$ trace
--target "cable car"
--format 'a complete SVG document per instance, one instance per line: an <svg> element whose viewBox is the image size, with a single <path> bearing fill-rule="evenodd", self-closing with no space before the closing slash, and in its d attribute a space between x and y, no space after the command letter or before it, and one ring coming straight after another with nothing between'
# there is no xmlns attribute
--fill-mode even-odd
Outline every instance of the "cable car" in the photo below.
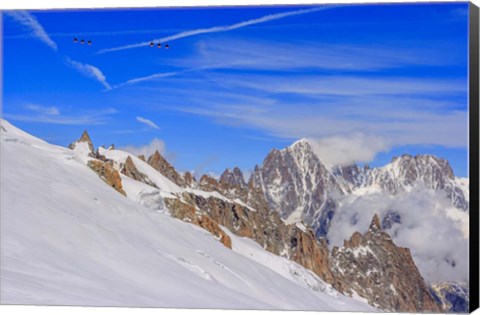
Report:
<svg viewBox="0 0 480 315"><path fill-rule="evenodd" d="M75 37L73 40L74 43L77 43L78 41L77 37L76 39Z"/></svg>
<svg viewBox="0 0 480 315"><path fill-rule="evenodd" d="M169 49L169 45L167 43L165 46L165 49Z"/></svg>
<svg viewBox="0 0 480 315"><path fill-rule="evenodd" d="M157 48L161 48L162 47L161 43L158 43L157 46Z"/></svg>
<svg viewBox="0 0 480 315"><path fill-rule="evenodd" d="M90 45L92 44L91 40L88 40L87 44L88 42L88 45Z"/></svg>
<svg viewBox="0 0 480 315"><path fill-rule="evenodd" d="M80 42L82 44L86 43L85 42L83 38Z"/></svg>
<svg viewBox="0 0 480 315"><path fill-rule="evenodd" d="M153 47L154 45L154 43L152 42L150 42L150 47Z"/></svg>

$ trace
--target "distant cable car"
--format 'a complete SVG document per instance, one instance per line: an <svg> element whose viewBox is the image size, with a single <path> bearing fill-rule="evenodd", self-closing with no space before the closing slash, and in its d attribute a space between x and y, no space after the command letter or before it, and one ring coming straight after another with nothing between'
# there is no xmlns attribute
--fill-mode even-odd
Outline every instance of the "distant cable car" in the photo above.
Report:
<svg viewBox="0 0 480 315"><path fill-rule="evenodd" d="M73 40L74 43L77 43L78 41L77 37L76 39L75 37Z"/></svg>
<svg viewBox="0 0 480 315"><path fill-rule="evenodd" d="M83 38L80 42L82 44L86 43L85 42Z"/></svg>
<svg viewBox="0 0 480 315"><path fill-rule="evenodd" d="M152 42L150 42L150 47L153 47L154 45L154 43Z"/></svg>
<svg viewBox="0 0 480 315"><path fill-rule="evenodd" d="M92 44L91 40L88 40L87 44L88 42L88 45L90 45Z"/></svg>
<svg viewBox="0 0 480 315"><path fill-rule="evenodd" d="M162 47L161 43L158 43L157 46L157 48L161 48Z"/></svg>
<svg viewBox="0 0 480 315"><path fill-rule="evenodd" d="M166 49L169 49L169 45L167 43L165 46Z"/></svg>

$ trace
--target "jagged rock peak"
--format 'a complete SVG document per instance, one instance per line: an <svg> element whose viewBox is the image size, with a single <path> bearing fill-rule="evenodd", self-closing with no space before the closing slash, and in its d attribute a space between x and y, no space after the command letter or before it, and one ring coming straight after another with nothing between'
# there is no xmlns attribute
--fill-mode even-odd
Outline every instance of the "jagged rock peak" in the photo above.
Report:
<svg viewBox="0 0 480 315"><path fill-rule="evenodd" d="M406 248L398 247L387 233L380 228L380 221L378 215L375 215L369 230L363 235L357 232L353 234L350 240L346 241L343 247L333 247L331 255L330 266L335 278L334 287L341 292L348 293L356 292L360 296L367 299L370 304L385 310L401 312L441 312L440 308L431 294L429 288L422 277L412 257L410 250Z"/></svg>
<svg viewBox="0 0 480 315"><path fill-rule="evenodd" d="M304 138L301 138L293 143L290 147L307 147L311 148L311 145L308 139Z"/></svg>
<svg viewBox="0 0 480 315"><path fill-rule="evenodd" d="M287 151L292 152L301 152L305 153L306 152L311 153L309 152L313 153L312 145L311 144L308 139L304 138L303 138L294 142L289 146L283 149L276 151L283 152ZM275 151L275 148L274 150L271 151Z"/></svg>
<svg viewBox="0 0 480 315"><path fill-rule="evenodd" d="M147 163L159 172L164 176L178 185L183 187L185 184L184 180L182 177L166 159L156 150L148 159Z"/></svg>
<svg viewBox="0 0 480 315"><path fill-rule="evenodd" d="M128 156L125 162L122 166L121 169L121 173L137 181L143 182L151 186L156 187L157 187L146 175L138 170L131 157L132 156Z"/></svg>
<svg viewBox="0 0 480 315"><path fill-rule="evenodd" d="M86 129L84 131L81 136L78 140L72 143L68 146L71 149L75 149L77 143L87 143L88 145L88 147L91 153L94 153L95 150L91 139Z"/></svg>
<svg viewBox="0 0 480 315"><path fill-rule="evenodd" d="M200 188L204 190L209 191L219 190L219 185L218 181L214 178L206 174L201 177L199 182Z"/></svg>
<svg viewBox="0 0 480 315"><path fill-rule="evenodd" d="M220 177L220 184L229 188L238 187L245 187L246 183L242 172L238 167L236 167L232 170L228 168L224 171Z"/></svg>
<svg viewBox="0 0 480 315"><path fill-rule="evenodd" d="M392 158L391 164L400 168L407 169L412 168L416 168L426 170L425 166L435 167L439 169L446 177L450 179L454 179L454 175L453 170L449 164L448 160L428 154L420 154L413 156L409 154L403 154L403 155Z"/></svg>
<svg viewBox="0 0 480 315"><path fill-rule="evenodd" d="M146 162L146 159L144 155L139 155L138 158L143 161Z"/></svg>
<svg viewBox="0 0 480 315"><path fill-rule="evenodd" d="M84 133L83 131L82 135L78 141L79 142L86 142L90 143L92 142L90 137L87 131L88 130L84 130Z"/></svg>
<svg viewBox="0 0 480 315"><path fill-rule="evenodd" d="M189 187L195 186L196 182L196 180L194 176L193 176L191 172L187 171L186 171L184 175L184 178L186 186Z"/></svg>
<svg viewBox="0 0 480 315"><path fill-rule="evenodd" d="M381 230L380 218L379 217L377 214L375 214L372 219L369 229L373 231L376 231Z"/></svg>

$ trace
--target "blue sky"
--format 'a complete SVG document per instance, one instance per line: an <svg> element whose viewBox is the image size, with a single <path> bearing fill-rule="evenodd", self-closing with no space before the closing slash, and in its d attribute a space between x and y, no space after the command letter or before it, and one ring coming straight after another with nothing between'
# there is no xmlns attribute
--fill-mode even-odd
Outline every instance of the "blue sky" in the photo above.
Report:
<svg viewBox="0 0 480 315"><path fill-rule="evenodd" d="M248 172L261 162L272 148L282 148L303 137L319 143L321 158L328 162L349 162L368 163L373 166L384 165L395 155L429 153L448 159L458 176L467 176L468 114L467 87L468 3L448 4L343 5L225 8L52 11L10 11L3 15L4 71L4 99L3 116L17 126L52 143L65 146L87 129L96 145L115 143L134 152L149 152L158 147L179 170L219 174L227 167L238 166ZM147 45L152 39L171 45L169 50L152 48ZM72 43L74 37L93 41L91 46Z"/></svg>

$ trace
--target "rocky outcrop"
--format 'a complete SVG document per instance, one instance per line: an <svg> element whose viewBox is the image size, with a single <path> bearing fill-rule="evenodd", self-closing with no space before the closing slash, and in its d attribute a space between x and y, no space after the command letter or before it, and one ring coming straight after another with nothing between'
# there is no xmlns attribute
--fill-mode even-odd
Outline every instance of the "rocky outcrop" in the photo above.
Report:
<svg viewBox="0 0 480 315"><path fill-rule="evenodd" d="M143 161L146 162L145 156L143 155L139 155L138 158Z"/></svg>
<svg viewBox="0 0 480 315"><path fill-rule="evenodd" d="M431 292L438 304L440 304L443 312L454 313L469 313L469 286L465 283L444 282L442 283L438 283L431 286Z"/></svg>
<svg viewBox="0 0 480 315"><path fill-rule="evenodd" d="M178 199L166 198L165 203L170 212L172 216L186 222L192 223L199 226L208 231L216 238L225 246L230 249L232 248L231 238L222 230L217 222L205 214L197 213L194 206L183 202Z"/></svg>
<svg viewBox="0 0 480 315"><path fill-rule="evenodd" d="M368 300L371 305L387 310L406 312L441 312L440 308L436 303L415 264L409 249L396 246L389 235L381 229L379 216L375 215L368 231L364 234L354 233L350 239L345 241L343 247L334 247L331 255L330 266L335 278L333 285L338 291L350 294L355 293Z"/></svg>
<svg viewBox="0 0 480 315"><path fill-rule="evenodd" d="M84 130L84 131L81 136L80 139L70 144L69 145L68 147L73 150L79 145L77 144L83 143L87 144L88 149L92 155L93 155L95 151L94 148L93 144L87 130Z"/></svg>
<svg viewBox="0 0 480 315"><path fill-rule="evenodd" d="M105 182L110 186L123 195L126 196L126 194L123 189L121 179L118 171L114 169L112 161L90 160L87 165Z"/></svg>
<svg viewBox="0 0 480 315"><path fill-rule="evenodd" d="M148 164L151 166L164 176L179 186L184 187L185 185L184 179L182 177L166 159L165 160L157 150L148 159Z"/></svg>
<svg viewBox="0 0 480 315"><path fill-rule="evenodd" d="M193 214L205 214L219 225L226 227L237 236L250 238L272 253L286 257L302 265L314 272L330 284L334 280L329 268L329 252L326 242L317 240L313 232L301 224L285 225L278 213L272 211L267 207L253 210L240 204L215 197L204 197L189 193L183 193L181 201L177 199L166 202L166 206L174 217L197 224Z"/></svg>
<svg viewBox="0 0 480 315"><path fill-rule="evenodd" d="M138 170L130 156L128 156L125 162L121 167L121 173L137 181L139 181L147 184L153 187L159 188L146 176L146 175Z"/></svg>
<svg viewBox="0 0 480 315"><path fill-rule="evenodd" d="M184 175L185 186L188 187L195 188L197 185L197 183L195 178L188 170Z"/></svg>
<svg viewBox="0 0 480 315"><path fill-rule="evenodd" d="M207 192L214 191L220 191L219 185L218 181L214 178L208 175L203 175L200 179L199 184L199 188L205 191L209 191Z"/></svg>

